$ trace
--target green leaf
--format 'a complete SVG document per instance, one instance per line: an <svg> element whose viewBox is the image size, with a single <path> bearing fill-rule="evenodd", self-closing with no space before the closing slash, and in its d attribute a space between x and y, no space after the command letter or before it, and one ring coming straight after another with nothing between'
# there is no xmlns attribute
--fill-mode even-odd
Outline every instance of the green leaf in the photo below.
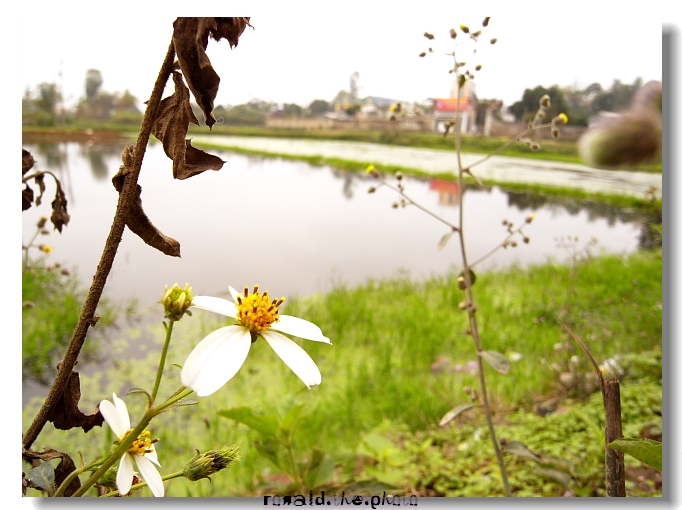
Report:
<svg viewBox="0 0 682 510"><path fill-rule="evenodd" d="M44 462L37 467L30 470L26 476L38 487L46 491L49 496L53 496L56 491L55 482L55 475L53 466L48 462Z"/></svg>
<svg viewBox="0 0 682 510"><path fill-rule="evenodd" d="M454 233L456 231L451 231L443 235L438 244L438 250L442 250L446 245L450 238Z"/></svg>
<svg viewBox="0 0 682 510"><path fill-rule="evenodd" d="M307 471L304 477L304 481L307 487L312 490L317 487L324 485L332 481L334 472L335 465L331 456L326 453L316 449L313 449L311 459L307 467Z"/></svg>
<svg viewBox="0 0 682 510"><path fill-rule="evenodd" d="M632 438L622 438L614 441L608 445L608 447L629 454L642 462L659 470L662 470L662 443L654 440L648 439L640 440Z"/></svg>
<svg viewBox="0 0 682 510"><path fill-rule="evenodd" d="M243 424L256 431L268 436L276 437L279 427L279 420L276 416L270 415L255 415L250 407L240 407L217 412L221 416L234 420Z"/></svg>
<svg viewBox="0 0 682 510"><path fill-rule="evenodd" d="M162 413L179 407L199 404L199 401L187 398L183 398L163 410Z"/></svg>
<svg viewBox="0 0 682 510"><path fill-rule="evenodd" d="M535 468L533 471L536 475L544 479L554 481L562 485L566 488L570 487L572 479L570 475L565 472L552 469L539 468Z"/></svg>
<svg viewBox="0 0 682 510"><path fill-rule="evenodd" d="M515 455L519 457L526 458L534 461L539 463L541 460L539 456L535 454L523 443L519 441L511 441L504 447L504 452Z"/></svg>
<svg viewBox="0 0 682 510"><path fill-rule="evenodd" d="M486 351L481 351L481 355L486 362L495 370L503 374L508 374L511 364L507 358L502 354L496 351L484 350Z"/></svg>
<svg viewBox="0 0 682 510"><path fill-rule="evenodd" d="M304 404L296 405L289 409L282 419L279 426L284 432L289 432L293 427L297 419L305 405Z"/></svg>
<svg viewBox="0 0 682 510"><path fill-rule="evenodd" d="M474 407L480 406L480 404L463 404L452 409L447 413L443 417L439 422L439 426L444 427L448 423L464 412Z"/></svg>
<svg viewBox="0 0 682 510"><path fill-rule="evenodd" d="M281 465L279 457L280 443L273 437L266 437L259 441L254 441L254 446L260 455L268 460L276 466L279 470L284 471L283 467Z"/></svg>

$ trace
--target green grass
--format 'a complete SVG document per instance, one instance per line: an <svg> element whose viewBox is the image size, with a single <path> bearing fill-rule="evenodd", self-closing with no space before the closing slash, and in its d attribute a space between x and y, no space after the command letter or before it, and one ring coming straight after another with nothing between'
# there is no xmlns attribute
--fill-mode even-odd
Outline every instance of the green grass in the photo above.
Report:
<svg viewBox="0 0 682 510"><path fill-rule="evenodd" d="M297 424L296 449L304 460L316 448L327 453L336 461L335 486L378 478L361 460L362 437L388 422L389 437L428 437L439 434L436 424L451 407L470 401L465 387L477 388L477 376L448 369L475 359L475 351L466 330L465 316L456 308L462 299L453 275L419 283L401 279L372 281L354 288L340 287L324 295L288 299L282 313L303 317L319 325L334 345L300 342L320 367L324 382L309 392L263 341L256 342L240 372L224 388L194 405L163 414L151 433L161 439L158 450L164 473L179 470L197 447L203 451L237 443L242 448L242 461L226 471L213 476L213 483L175 480L169 484L167 496L250 496L284 489L281 475L255 450L259 435L217 414L221 410L245 405L262 414L283 413L297 403L306 406ZM660 349L662 329L661 258L651 253L639 253L625 258L610 256L588 259L572 267L554 264L480 274L474 287L484 348L504 353L519 352L522 356L506 375L486 370L497 422L505 423L509 412L530 412L539 400L586 397L584 386L565 387L558 383L558 372L590 373L590 365L560 326L565 323L584 340L599 363L614 356ZM161 324L129 330L120 340L107 344L108 354L115 362L115 370L82 377L84 392L80 407L85 413L113 392L122 395L132 386L151 388L163 336ZM170 394L180 385L178 368L196 343L221 323L213 313L197 311L176 326L160 395ZM37 440L35 449L48 446L75 454L77 448L91 461L109 448L108 427L85 434L56 432L48 427ZM455 490L446 479L463 481L464 473L450 474L446 459L434 463L434 474L442 474L440 494ZM126 397L133 420L142 412L143 395ZM488 452L481 450L475 464L495 469ZM24 410L24 429L37 406L35 402ZM135 345L135 360L122 355L128 345ZM549 491L532 486L525 489L547 496ZM571 436L559 435L554 441L571 442ZM480 428L485 424L480 417L469 425ZM482 474L472 468L468 473L477 480ZM532 483L530 475L523 475L522 484ZM580 358L577 365L570 360L575 354ZM436 372L434 363L446 368Z"/></svg>
<svg viewBox="0 0 682 510"><path fill-rule="evenodd" d="M37 381L45 384L51 381L56 372L56 364L63 357L78 320L86 294L77 276L59 267L47 266L43 260L31 261L30 267L22 274L22 378ZM98 352L98 342L104 329L114 322L115 314L106 301L102 300L98 309L99 320L97 327L82 353L82 359L86 360L95 357Z"/></svg>

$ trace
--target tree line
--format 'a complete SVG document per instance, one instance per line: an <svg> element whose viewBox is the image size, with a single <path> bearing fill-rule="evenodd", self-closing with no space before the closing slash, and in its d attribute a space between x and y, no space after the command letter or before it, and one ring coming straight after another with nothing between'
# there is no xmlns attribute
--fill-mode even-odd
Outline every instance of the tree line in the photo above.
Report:
<svg viewBox="0 0 682 510"><path fill-rule="evenodd" d="M35 91L26 89L22 102L22 118L24 124L46 126L71 123L80 120L105 122L139 124L142 117L137 98L128 91L111 93L102 89L103 79L100 70L90 69L86 75L83 95L74 109L67 111L63 106L63 98L56 83L41 83ZM587 126L591 116L601 111L617 112L627 108L635 94L643 85L642 78L638 78L631 84L625 84L616 79L608 89L597 82L582 88L576 86L562 87L555 85L548 88L539 85L534 88L526 88L521 99L508 107L507 111L519 121L529 121L537 110L538 101L545 93L551 98L550 119L562 112L567 114L572 125ZM317 98L306 106L290 103L279 104L255 98L241 105L218 105L214 110L217 119L228 125L264 125L266 117L273 115L286 118L315 118L333 110L336 99L347 93L342 90L332 102ZM503 102L492 99L479 99L477 107L477 122L482 123L487 109L495 103L499 106Z"/></svg>

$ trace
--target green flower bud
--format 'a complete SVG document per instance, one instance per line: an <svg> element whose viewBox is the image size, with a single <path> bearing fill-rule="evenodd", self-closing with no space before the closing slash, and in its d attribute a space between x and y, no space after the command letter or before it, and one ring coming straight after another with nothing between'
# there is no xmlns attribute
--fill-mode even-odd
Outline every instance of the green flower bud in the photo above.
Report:
<svg viewBox="0 0 682 510"><path fill-rule="evenodd" d="M175 321L179 321L186 312L189 316L192 313L189 310L193 298L191 288L187 283L183 290L176 284L170 289L166 288L164 296L160 301L164 308L166 318Z"/></svg>
<svg viewBox="0 0 682 510"><path fill-rule="evenodd" d="M231 465L232 463L240 460L239 447L235 445L222 448L219 450L210 450L201 455L198 449L194 458L187 462L183 470L183 474L189 481L196 481L205 478L209 478L213 474Z"/></svg>

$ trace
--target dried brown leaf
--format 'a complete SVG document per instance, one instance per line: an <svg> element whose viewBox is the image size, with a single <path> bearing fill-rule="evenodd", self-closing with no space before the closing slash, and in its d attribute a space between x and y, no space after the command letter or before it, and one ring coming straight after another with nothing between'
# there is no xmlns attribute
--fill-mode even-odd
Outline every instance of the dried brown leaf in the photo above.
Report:
<svg viewBox="0 0 682 510"><path fill-rule="evenodd" d="M214 70L206 53L209 35L217 41L225 37L232 47L237 46L239 37L249 23L249 18L213 18L179 17L174 22L173 42L180 67L191 91L204 114L207 126L211 128L216 122L213 112L213 105L219 86L220 78Z"/></svg>
<svg viewBox="0 0 682 510"><path fill-rule="evenodd" d="M35 161L34 159L28 150L22 149L22 176L35 165Z"/></svg>
<svg viewBox="0 0 682 510"><path fill-rule="evenodd" d="M70 217L67 211L67 199L59 181L55 179L56 180L57 188L55 198L52 203L52 210L51 221L56 229L61 233L63 226L67 225L70 220Z"/></svg>
<svg viewBox="0 0 682 510"><path fill-rule="evenodd" d="M220 170L225 162L221 159L194 147L186 138L189 122L199 125L190 105L189 90L185 85L180 72L173 72L173 78L175 89L174 94L162 100L160 105L159 112L152 128L152 133L162 142L166 155L173 160L173 172L174 178L183 180L208 170Z"/></svg>
<svg viewBox="0 0 682 510"><path fill-rule="evenodd" d="M125 221L130 230L137 235L147 244L157 249L166 255L180 257L180 245L178 241L163 234L152 224L142 208L141 195L142 187L136 184L136 195L130 210L127 213ZM122 157L124 163L120 168L119 172L112 178L112 182L117 191L121 193L126 178L132 165L132 152L133 146L128 146L124 151Z"/></svg>
<svg viewBox="0 0 682 510"><path fill-rule="evenodd" d="M42 197L44 193L45 190L44 177L45 174L39 174L34 177L34 182L38 185L40 193L39 194L36 198L35 200L36 206L40 206L42 202Z"/></svg>
<svg viewBox="0 0 682 510"><path fill-rule="evenodd" d="M87 432L95 426L101 426L104 421L104 419L98 408L87 415L80 411L78 405L81 395L79 373L74 370L71 373L66 387L48 419L54 424L55 428L62 430L68 430L75 427L82 427L84 432Z"/></svg>
<svg viewBox="0 0 682 510"><path fill-rule="evenodd" d="M22 211L29 209L33 205L34 195L32 188L30 188L28 184L24 184L26 185L22 191Z"/></svg>
<svg viewBox="0 0 682 510"><path fill-rule="evenodd" d="M31 461L34 467L38 459L46 462L58 458L61 460L54 471L54 479L56 487L60 486L70 473L76 470L75 464L71 457L67 454L50 448L46 448L41 452L36 452L32 450L23 450L22 455L24 459ZM80 479L76 476L64 493L64 497L69 497L81 487ZM27 484L23 484L27 487L42 489L36 486L29 479Z"/></svg>

